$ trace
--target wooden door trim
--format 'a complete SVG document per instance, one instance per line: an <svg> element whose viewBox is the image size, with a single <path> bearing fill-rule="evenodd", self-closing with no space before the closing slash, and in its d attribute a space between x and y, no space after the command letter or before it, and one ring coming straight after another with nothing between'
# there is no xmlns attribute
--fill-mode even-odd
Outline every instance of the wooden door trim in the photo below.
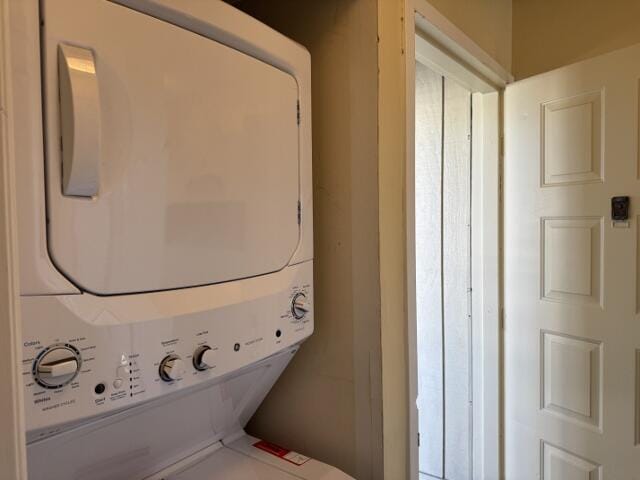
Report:
<svg viewBox="0 0 640 480"><path fill-rule="evenodd" d="M8 479L27 480L26 459L21 368L21 325L20 321L17 240L17 228L15 166L13 127L13 113L11 70L11 55L10 0L0 0L0 349L3 364L5 368L5 379L0 384L0 471L0 477Z"/></svg>

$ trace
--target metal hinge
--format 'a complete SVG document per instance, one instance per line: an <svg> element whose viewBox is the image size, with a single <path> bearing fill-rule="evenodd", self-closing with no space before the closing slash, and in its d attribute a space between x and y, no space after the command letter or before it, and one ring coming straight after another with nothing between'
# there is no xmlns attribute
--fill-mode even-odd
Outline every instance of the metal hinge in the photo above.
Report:
<svg viewBox="0 0 640 480"><path fill-rule="evenodd" d="M297 101L296 106L296 112L297 124L300 125L301 121L300 103L301 102Z"/></svg>
<svg viewBox="0 0 640 480"><path fill-rule="evenodd" d="M301 223L301 203L302 202L298 201L297 208L297 220L299 226Z"/></svg>
<svg viewBox="0 0 640 480"><path fill-rule="evenodd" d="M419 448L420 446L420 434L418 431L417 436L417 444Z"/></svg>

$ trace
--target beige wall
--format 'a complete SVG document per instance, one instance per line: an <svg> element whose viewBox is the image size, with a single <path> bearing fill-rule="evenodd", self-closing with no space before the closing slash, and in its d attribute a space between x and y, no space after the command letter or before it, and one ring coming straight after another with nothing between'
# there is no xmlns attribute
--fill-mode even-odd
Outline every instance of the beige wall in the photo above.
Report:
<svg viewBox="0 0 640 480"><path fill-rule="evenodd" d="M519 79L543 72L581 60L640 42L640 0L513 0L513 74Z"/></svg>
<svg viewBox="0 0 640 480"><path fill-rule="evenodd" d="M581 60L640 42L640 0L426 0L431 4L518 79L540 73Z"/></svg>
<svg viewBox="0 0 640 480"><path fill-rule="evenodd" d="M310 49L312 62L315 283L316 332L305 344L249 424L249 432L336 465L359 480L408 478L408 417L404 211L405 92L403 34L404 0L239 0L235 5ZM508 70L511 58L511 0L461 1L435 0L430 2Z"/></svg>
<svg viewBox="0 0 640 480"><path fill-rule="evenodd" d="M512 0L426 0L452 22L508 71L511 71L512 61L512 51L511 47L512 35ZM540 0L522 0L522 3L548 3Z"/></svg>
<svg viewBox="0 0 640 480"><path fill-rule="evenodd" d="M333 464L360 480L382 478L382 457L379 268L378 256L377 79L377 0L244 0L236 6L309 48L312 58L314 229L315 266L315 333L303 346L248 426L249 432Z"/></svg>

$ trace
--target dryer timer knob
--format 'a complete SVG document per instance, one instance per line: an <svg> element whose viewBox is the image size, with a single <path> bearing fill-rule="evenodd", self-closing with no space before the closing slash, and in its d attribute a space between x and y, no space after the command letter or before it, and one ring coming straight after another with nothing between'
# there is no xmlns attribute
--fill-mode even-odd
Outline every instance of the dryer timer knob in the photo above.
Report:
<svg viewBox="0 0 640 480"><path fill-rule="evenodd" d="M206 345L204 345L197 348L193 355L193 364L196 369L200 371L203 371L213 367L215 364L215 359L216 355L213 349Z"/></svg>
<svg viewBox="0 0 640 480"><path fill-rule="evenodd" d="M309 309L309 303L305 294L303 293L298 293L293 297L291 310L293 315L296 319L301 319L308 313Z"/></svg>

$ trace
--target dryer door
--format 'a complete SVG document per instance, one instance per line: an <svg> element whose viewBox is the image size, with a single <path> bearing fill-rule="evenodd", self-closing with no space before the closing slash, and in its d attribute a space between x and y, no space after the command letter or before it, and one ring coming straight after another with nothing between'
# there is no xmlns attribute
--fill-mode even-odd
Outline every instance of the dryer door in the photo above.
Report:
<svg viewBox="0 0 640 480"><path fill-rule="evenodd" d="M287 265L298 244L299 167L298 163L297 82L292 76L250 56L189 31L106 0L49 0L42 2L45 124L46 128L48 242L51 257L58 268L83 290L99 294L116 294L169 289L220 282L278 271Z"/></svg>

